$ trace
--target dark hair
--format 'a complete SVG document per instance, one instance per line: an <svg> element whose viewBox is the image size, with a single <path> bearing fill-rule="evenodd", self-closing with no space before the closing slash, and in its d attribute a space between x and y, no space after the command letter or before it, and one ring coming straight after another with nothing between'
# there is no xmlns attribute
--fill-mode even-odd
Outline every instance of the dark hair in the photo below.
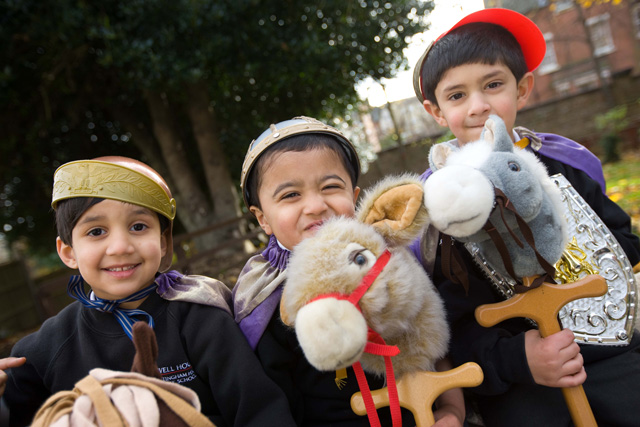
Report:
<svg viewBox="0 0 640 427"><path fill-rule="evenodd" d="M77 223L80 218L88 209L104 200L103 198L79 197L62 200L57 203L55 214L55 219L58 235L66 245L72 246L72 232ZM170 224L170 220L161 214L156 213L159 219L162 234L167 229Z"/></svg>
<svg viewBox="0 0 640 427"><path fill-rule="evenodd" d="M257 193L262 181L262 173L272 158L278 153L291 152L300 152L325 148L330 150L337 154L341 162L345 169L349 174L352 185L355 189L357 178L357 172L352 165L349 155L344 147L333 137L327 134L317 133L308 133L293 136L278 143L273 145L262 153L252 168L247 179L247 186L246 191L248 195L248 205L261 208L260 202Z"/></svg>
<svg viewBox="0 0 640 427"><path fill-rule="evenodd" d="M498 25L480 22L467 24L453 30L433 45L422 67L421 76L425 98L436 105L435 89L443 76L449 69L462 65L476 63L491 64L502 63L510 69L518 83L528 70L521 47L513 35L503 27Z"/></svg>

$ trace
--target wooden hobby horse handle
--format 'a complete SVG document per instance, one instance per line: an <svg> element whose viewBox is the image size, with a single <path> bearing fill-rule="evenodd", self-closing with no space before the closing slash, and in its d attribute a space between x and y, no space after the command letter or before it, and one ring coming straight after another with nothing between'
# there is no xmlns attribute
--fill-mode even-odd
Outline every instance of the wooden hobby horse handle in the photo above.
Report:
<svg viewBox="0 0 640 427"><path fill-rule="evenodd" d="M454 369L441 372L430 372L424 371L404 375L397 382L397 387L400 406L410 410L414 417L417 427L429 427L435 423L432 407L434 402L439 395L448 390L459 387L471 387L479 385L483 380L483 373L479 365L473 362L468 362ZM390 405L387 387L371 392L376 409ZM358 392L351 396L351 408L357 415L367 415L362 393Z"/></svg>
<svg viewBox="0 0 640 427"><path fill-rule="evenodd" d="M562 307L569 302L580 298L593 297L604 295L608 289L605 279L598 275L590 275L576 282L562 285L553 285L545 282L538 287L498 303L482 305L476 308L475 317L482 326L489 327L509 318L520 317L530 318L537 323L542 337L546 337L561 330L558 314ZM597 426L595 419L582 386L561 388L573 421L577 427L590 426ZM532 277L525 280L531 282Z"/></svg>

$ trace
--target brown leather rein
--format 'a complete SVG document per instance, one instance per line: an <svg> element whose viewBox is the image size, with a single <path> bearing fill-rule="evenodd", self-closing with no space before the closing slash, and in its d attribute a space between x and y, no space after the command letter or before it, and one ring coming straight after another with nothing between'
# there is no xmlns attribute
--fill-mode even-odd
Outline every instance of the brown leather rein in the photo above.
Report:
<svg viewBox="0 0 640 427"><path fill-rule="evenodd" d="M554 283L555 269L548 261L541 256L536 247L534 237L530 227L517 211L509 199L502 190L494 187L495 197L495 204L494 209L499 208L502 221L512 238L520 248L524 248L524 244L507 223L505 216L505 210L512 212L516 219L519 228L526 242L534 251L537 260L546 273L538 277L528 286L523 284L521 278L517 277L514 271L512 261L503 238L491 221L487 220L482 229L487 232L501 257L504 266L508 273L516 282L513 290L517 293L523 293L540 286L543 282ZM441 257L443 273L449 280L462 285L467 293L469 288L468 272L461 255L454 244L454 239L449 235L441 233L442 245Z"/></svg>

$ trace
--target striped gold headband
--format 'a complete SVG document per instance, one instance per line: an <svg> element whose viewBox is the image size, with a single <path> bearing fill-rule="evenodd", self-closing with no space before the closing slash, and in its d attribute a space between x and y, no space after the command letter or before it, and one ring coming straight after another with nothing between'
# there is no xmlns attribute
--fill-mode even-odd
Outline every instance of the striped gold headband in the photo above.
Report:
<svg viewBox="0 0 640 427"><path fill-rule="evenodd" d="M162 215L173 221L176 214L176 201L171 196L168 188L160 176L147 166L132 159L126 159L131 161L132 167L106 161L94 160L84 160L69 162L59 167L54 174L54 182L52 198L52 207L56 210L57 203L62 200L80 197L90 197L110 199L133 204L145 207Z"/></svg>

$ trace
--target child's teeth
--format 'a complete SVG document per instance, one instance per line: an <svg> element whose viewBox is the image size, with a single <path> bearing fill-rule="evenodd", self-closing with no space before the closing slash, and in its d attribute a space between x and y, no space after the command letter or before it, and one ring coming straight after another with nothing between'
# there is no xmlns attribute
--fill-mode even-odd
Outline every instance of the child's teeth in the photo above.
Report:
<svg viewBox="0 0 640 427"><path fill-rule="evenodd" d="M133 266L130 266L126 267L121 267L108 269L111 271L116 271L114 272L120 271L124 271L129 270L135 267Z"/></svg>

